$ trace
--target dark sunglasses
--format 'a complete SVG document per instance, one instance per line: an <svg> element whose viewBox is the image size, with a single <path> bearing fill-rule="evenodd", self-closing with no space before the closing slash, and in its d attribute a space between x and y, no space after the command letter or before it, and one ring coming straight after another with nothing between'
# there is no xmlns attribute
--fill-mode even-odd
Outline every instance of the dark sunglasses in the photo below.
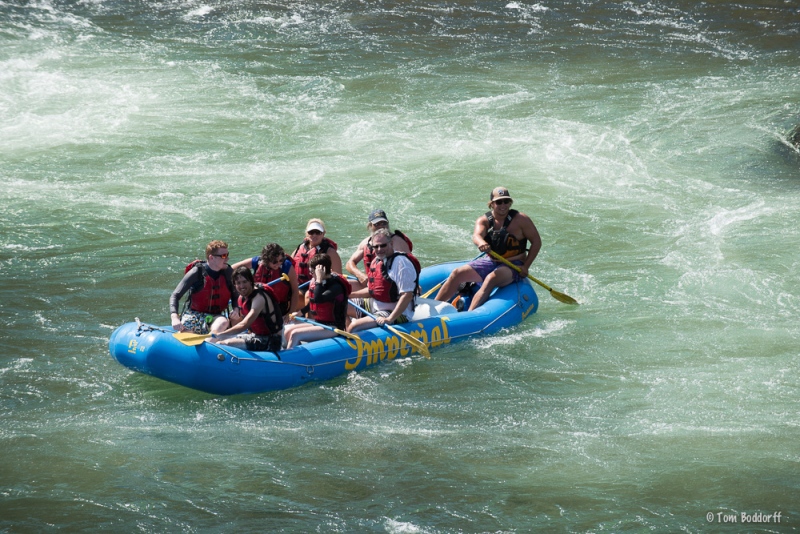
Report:
<svg viewBox="0 0 800 534"><path fill-rule="evenodd" d="M389 243L384 243L386 244L373 244L373 248L377 250L380 250L389 246Z"/></svg>
<svg viewBox="0 0 800 534"><path fill-rule="evenodd" d="M493 202L496 204L502 205L509 204L513 201L510 199L498 199Z"/></svg>
<svg viewBox="0 0 800 534"><path fill-rule="evenodd" d="M315 235L322 234L322 232L318 230L310 230L306 232L310 235Z"/></svg>
<svg viewBox="0 0 800 534"><path fill-rule="evenodd" d="M222 259L228 259L229 255L230 254L227 253L223 254L212 254L212 256L218 257Z"/></svg>

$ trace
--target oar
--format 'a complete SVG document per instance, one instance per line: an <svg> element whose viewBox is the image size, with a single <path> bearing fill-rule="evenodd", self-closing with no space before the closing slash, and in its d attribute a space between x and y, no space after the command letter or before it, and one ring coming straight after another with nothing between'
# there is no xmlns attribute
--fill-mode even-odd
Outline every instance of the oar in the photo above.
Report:
<svg viewBox="0 0 800 534"><path fill-rule="evenodd" d="M427 298L436 291L444 284L447 279L446 279L436 285L426 292L425 294L421 295L421 298ZM481 252L480 254L471 260L469 261L474 261L486 254L484 253L486 252Z"/></svg>
<svg viewBox="0 0 800 534"><path fill-rule="evenodd" d="M192 346L200 345L209 338L212 337L212 334L199 334L192 332L176 332L172 336L185 345ZM271 286L281 281L288 281L289 279L287 274L283 273L280 278L275 279L266 285Z"/></svg>
<svg viewBox="0 0 800 534"><path fill-rule="evenodd" d="M385 322L382 326L404 340L418 352L427 358L430 358L430 353L426 345L421 341L406 333L400 331ZM371 313L355 303L351 300L348 300L350 305L361 311L372 319L377 320L377 317Z"/></svg>
<svg viewBox="0 0 800 534"><path fill-rule="evenodd" d="M212 336L209 334L197 334L193 332L178 332L173 334L176 339L185 345L190 346L194 346L202 344L205 340Z"/></svg>
<svg viewBox="0 0 800 534"><path fill-rule="evenodd" d="M575 299L563 293L556 291L528 273L527 277L531 280L550 292L551 296L563 303L576 305L579 304ZM518 272L522 272L520 268L507 260L495 252L490 250L489 253L495 258Z"/></svg>
<svg viewBox="0 0 800 534"><path fill-rule="evenodd" d="M279 282L284 281L288 282L290 280L288 275L286 273L282 273L280 277L274 280L267 283L267 286L272 286Z"/></svg>
<svg viewBox="0 0 800 534"><path fill-rule="evenodd" d="M433 287L428 291L420 296L422 297L420 298L427 298L441 287L444 283L444 280Z"/></svg>
<svg viewBox="0 0 800 534"><path fill-rule="evenodd" d="M356 341L361 341L360 337L354 334L345 331L313 320L298 316L295 316L294 319L299 321L321 327L328 330L332 331L340 335Z"/></svg>

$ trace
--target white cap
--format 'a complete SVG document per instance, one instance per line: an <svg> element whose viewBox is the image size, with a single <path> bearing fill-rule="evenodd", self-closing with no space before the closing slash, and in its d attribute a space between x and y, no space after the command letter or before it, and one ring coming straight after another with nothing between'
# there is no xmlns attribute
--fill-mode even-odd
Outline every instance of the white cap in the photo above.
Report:
<svg viewBox="0 0 800 534"><path fill-rule="evenodd" d="M314 221L316 222L312 222L306 227L306 232L308 232L312 230L317 230L323 233L325 232L325 229L323 225L318 222Z"/></svg>

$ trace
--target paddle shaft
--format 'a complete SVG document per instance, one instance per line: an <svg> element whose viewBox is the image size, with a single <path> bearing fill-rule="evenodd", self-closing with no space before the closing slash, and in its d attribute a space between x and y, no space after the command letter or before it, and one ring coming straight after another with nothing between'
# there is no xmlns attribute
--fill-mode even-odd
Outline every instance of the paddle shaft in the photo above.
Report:
<svg viewBox="0 0 800 534"><path fill-rule="evenodd" d="M420 296L423 298L427 298L435 291L442 287L446 281L446 279L441 282L432 287L432 288L422 295ZM485 252L481 252L481 253L471 260L469 261L474 261L478 259L486 254Z"/></svg>
<svg viewBox="0 0 800 534"><path fill-rule="evenodd" d="M267 283L267 286L272 286L279 282L284 281L290 281L289 277L286 273L282 273L280 277Z"/></svg>
<svg viewBox="0 0 800 534"><path fill-rule="evenodd" d="M578 302L573 298L563 293L557 291L529 274L527 274L527 278L528 278L541 286L545 289L550 292L551 296L561 302L569 304L578 304ZM490 250L489 252L491 256L520 273L521 273L521 268L515 265L495 252Z"/></svg>
<svg viewBox="0 0 800 534"><path fill-rule="evenodd" d="M311 324L336 333L345 337L356 340L360 340L360 338L356 335L342 330L313 320L298 316L295 316L294 319L299 321L305 323Z"/></svg>
<svg viewBox="0 0 800 534"><path fill-rule="evenodd" d="M382 327L386 329L405 340L410 345L421 354L427 358L430 358L430 353L426 345L421 341L406 333L400 331L385 322ZM377 317L351 300L348 301L350 305L359 310L372 319L377 321Z"/></svg>

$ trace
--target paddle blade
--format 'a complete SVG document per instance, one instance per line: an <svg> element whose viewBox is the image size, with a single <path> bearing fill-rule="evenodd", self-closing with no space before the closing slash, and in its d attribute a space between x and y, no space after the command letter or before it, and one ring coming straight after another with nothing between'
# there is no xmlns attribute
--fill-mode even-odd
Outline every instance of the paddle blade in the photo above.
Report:
<svg viewBox="0 0 800 534"><path fill-rule="evenodd" d="M355 334L353 334L336 328L332 330L339 335L353 340L358 342L361 341L361 338Z"/></svg>
<svg viewBox="0 0 800 534"><path fill-rule="evenodd" d="M425 358L430 359L431 357L430 353L426 345L425 344L420 342L420 347L419 345L418 350Z"/></svg>
<svg viewBox="0 0 800 534"><path fill-rule="evenodd" d="M550 292L551 296L563 303L576 305L579 304L575 299L563 293L556 291L546 284L529 274L526 276L531 280ZM521 269L493 251L490 251L490 255L520 273Z"/></svg>
<svg viewBox="0 0 800 534"><path fill-rule="evenodd" d="M580 303L570 296L552 289L550 291L551 296L557 300L563 303L574 305L578 305Z"/></svg>
<svg viewBox="0 0 800 534"><path fill-rule="evenodd" d="M400 331L388 325L389 330L397 335L407 342L415 350L426 358L430 359L430 353L426 345L426 344L410 335Z"/></svg>
<svg viewBox="0 0 800 534"><path fill-rule="evenodd" d="M191 332L179 332L172 335L176 338L176 339L185 345L190 346L195 346L201 344L209 338L210 338L210 334L198 334Z"/></svg>

